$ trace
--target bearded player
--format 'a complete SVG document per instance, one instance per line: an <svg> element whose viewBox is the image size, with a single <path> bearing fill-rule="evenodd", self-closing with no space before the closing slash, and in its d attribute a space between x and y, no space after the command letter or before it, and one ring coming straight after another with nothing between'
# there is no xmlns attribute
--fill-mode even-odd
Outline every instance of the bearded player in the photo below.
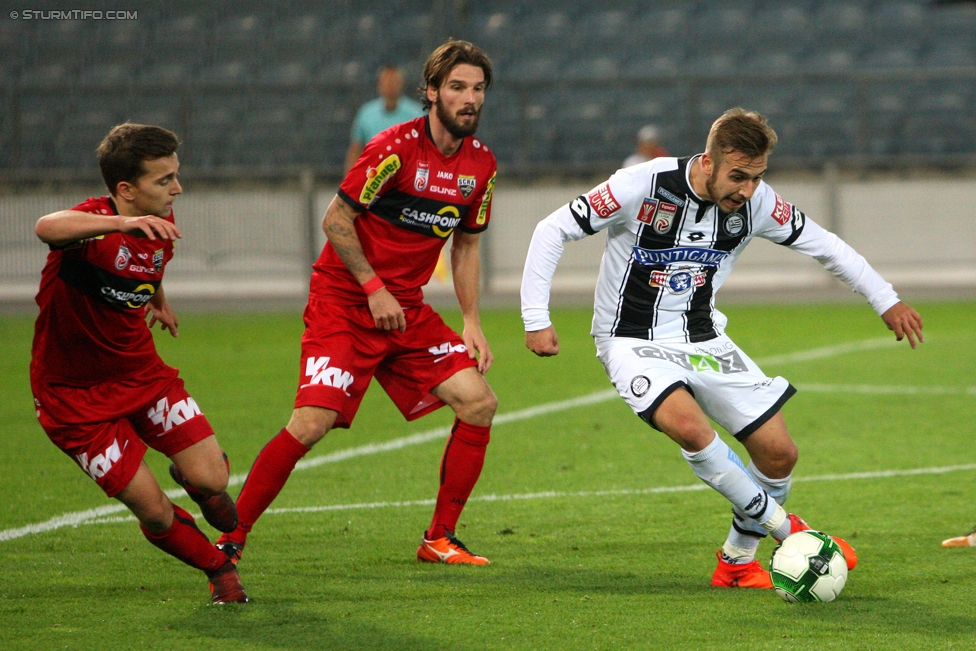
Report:
<svg viewBox="0 0 976 651"><path fill-rule="evenodd" d="M324 217L323 227L329 241L313 268L303 336L298 389L294 412L286 427L265 446L254 463L237 502L240 521L235 531L220 537L217 545L236 561L256 520L274 500L297 463L330 429L350 427L370 380L374 375L407 420L413 420L448 404L457 415L440 465L440 484L433 517L416 553L419 561L485 565L490 561L469 551L454 535L458 518L481 472L497 400L483 377L493 359L481 327L478 308L480 263L478 248L480 233L488 227L496 158L474 135L493 70L484 52L467 42L452 40L432 52L424 68L424 103L430 114L385 130L371 140L345 178ZM456 294L463 314L464 330L459 337L423 299L422 288L430 279L445 241L453 234L451 260Z"/></svg>
<svg viewBox="0 0 976 651"><path fill-rule="evenodd" d="M199 505L206 520L220 531L234 530L237 520L235 505L226 491L229 468L210 425L175 370L163 363L156 351L150 329L157 322L175 338L178 334L178 320L163 291L162 275L173 254L173 241L182 235L174 223L172 204L182 190L178 177L177 136L159 127L127 123L114 127L98 148L98 163L110 194L40 218L34 231L51 248L36 299L40 309L35 328L30 373L38 420L53 443L80 465L108 496L118 499L132 511L150 543L209 576L212 603L247 602L236 568L197 527L192 516L167 498L143 459L148 445L173 460L169 471Z"/></svg>

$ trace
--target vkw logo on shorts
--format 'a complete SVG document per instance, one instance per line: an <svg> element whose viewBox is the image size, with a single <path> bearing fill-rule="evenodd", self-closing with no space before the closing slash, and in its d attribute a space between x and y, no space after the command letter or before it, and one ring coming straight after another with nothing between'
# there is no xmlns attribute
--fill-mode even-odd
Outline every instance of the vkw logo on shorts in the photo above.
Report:
<svg viewBox="0 0 976 651"><path fill-rule="evenodd" d="M311 357L306 360L305 376L311 378L307 384L303 384L300 388L304 388L315 385L331 386L342 390L346 395L350 395L347 390L353 383L355 378L350 373L329 365L330 357Z"/></svg>
<svg viewBox="0 0 976 651"><path fill-rule="evenodd" d="M202 414L200 409L192 397L188 397L170 406L168 398L164 397L158 401L156 406L149 409L147 416L155 424L162 426L164 433L169 432L173 427L181 425L192 418Z"/></svg>
<svg viewBox="0 0 976 651"><path fill-rule="evenodd" d="M444 343L437 346L428 347L428 350L431 354L439 358L435 360L435 364L447 358L447 356L453 353L467 353L467 347L463 344L452 345L449 341Z"/></svg>
<svg viewBox="0 0 976 651"><path fill-rule="evenodd" d="M115 462L121 458L121 451L117 439L114 439L112 445L102 453L97 455L89 461L87 452L75 456L77 461L84 471L90 475L95 480L99 479L109 472Z"/></svg>
<svg viewBox="0 0 976 651"><path fill-rule="evenodd" d="M633 395L639 398L644 396L649 390L651 386L651 380L645 376L641 375L633 378L630 384L630 388Z"/></svg>

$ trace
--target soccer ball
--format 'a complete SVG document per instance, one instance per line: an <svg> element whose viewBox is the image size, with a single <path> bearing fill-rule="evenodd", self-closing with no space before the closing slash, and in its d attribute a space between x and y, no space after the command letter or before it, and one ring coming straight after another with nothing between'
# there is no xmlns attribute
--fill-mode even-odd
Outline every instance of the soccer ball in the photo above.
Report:
<svg viewBox="0 0 976 651"><path fill-rule="evenodd" d="M806 530L788 536L774 549L770 564L771 580L776 591L786 602L828 602L834 600L844 588L848 574L846 559L836 542L827 534L813 530Z"/></svg>

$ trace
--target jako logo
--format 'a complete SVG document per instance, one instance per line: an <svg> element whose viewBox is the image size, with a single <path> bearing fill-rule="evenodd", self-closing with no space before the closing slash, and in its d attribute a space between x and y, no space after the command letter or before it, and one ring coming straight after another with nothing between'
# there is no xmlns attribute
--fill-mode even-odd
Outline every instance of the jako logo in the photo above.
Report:
<svg viewBox="0 0 976 651"><path fill-rule="evenodd" d="M304 384L302 388L309 386L318 384L331 386L342 390L346 395L350 395L347 390L356 378L349 373L337 368L328 366L331 357L321 357L317 358L311 357L306 360L305 375L310 378L308 384Z"/></svg>
<svg viewBox="0 0 976 651"><path fill-rule="evenodd" d="M428 351L435 356L441 356L440 359L435 360L435 364L446 359L446 356L452 353L467 353L467 348L464 344L452 345L449 341L437 346L428 347Z"/></svg>
<svg viewBox="0 0 976 651"><path fill-rule="evenodd" d="M97 455L89 461L87 452L75 456L82 469L96 480L105 475L112 467L114 462L121 458L121 453L117 439L115 439L110 447L103 453Z"/></svg>
<svg viewBox="0 0 976 651"><path fill-rule="evenodd" d="M197 404L191 396L176 403L171 408L168 399L164 397L158 401L156 407L149 410L147 414L148 418L154 423L163 427L164 433L169 431L175 426L180 425L194 417L202 413Z"/></svg>

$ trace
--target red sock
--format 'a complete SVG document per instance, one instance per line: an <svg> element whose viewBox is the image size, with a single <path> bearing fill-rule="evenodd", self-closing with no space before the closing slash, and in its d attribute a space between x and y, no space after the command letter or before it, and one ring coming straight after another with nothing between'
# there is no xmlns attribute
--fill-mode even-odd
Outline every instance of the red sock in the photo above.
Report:
<svg viewBox="0 0 976 651"><path fill-rule="evenodd" d="M152 532L140 524L143 533L148 541L162 550L189 565L210 574L228 562L227 557L215 547L197 527L193 516L180 507L174 504L174 519L170 528L160 533Z"/></svg>
<svg viewBox="0 0 976 651"><path fill-rule="evenodd" d="M282 429L260 452L251 469L237 500L238 526L232 533L221 535L220 542L229 540L243 545L255 522L273 501L284 486L296 464L310 449L297 440L287 429Z"/></svg>
<svg viewBox="0 0 976 651"><path fill-rule="evenodd" d="M484 462L486 450L490 437L490 426L485 427L468 424L456 419L442 459L440 485L431 526L425 535L428 540L444 537L446 531L454 532L460 515L480 475Z"/></svg>

